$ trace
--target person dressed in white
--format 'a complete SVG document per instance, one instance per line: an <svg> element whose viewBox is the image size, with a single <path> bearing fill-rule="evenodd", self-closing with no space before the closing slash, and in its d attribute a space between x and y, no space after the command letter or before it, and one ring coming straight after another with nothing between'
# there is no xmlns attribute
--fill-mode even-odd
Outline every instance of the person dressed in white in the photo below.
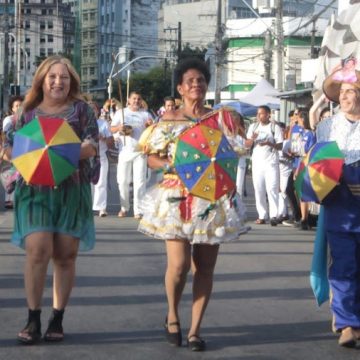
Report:
<svg viewBox="0 0 360 360"><path fill-rule="evenodd" d="M290 148L291 143L289 139L284 139L283 144L282 150L279 151L279 176L280 174L279 181L280 181L279 186L280 191L279 195L278 210L278 222L281 223L284 221L289 219L288 205L289 205L288 197L286 191L288 183L289 178L292 174L292 158L288 155ZM286 127L285 123L278 123L282 130L284 134Z"/></svg>
<svg viewBox="0 0 360 360"><path fill-rule="evenodd" d="M236 186L237 192L242 200L243 198L245 181L246 169L246 162L247 150L245 146L246 135L245 128L245 124L242 115L235 111L230 111L233 119L238 129L237 136L227 136L227 138L236 153L238 154L239 158L237 169Z"/></svg>
<svg viewBox="0 0 360 360"><path fill-rule="evenodd" d="M93 211L99 211L99 217L103 217L107 216L107 194L108 172L109 166L108 159L106 153L113 140L112 134L110 130L110 126L106 118L104 112L99 118L99 110L96 104L90 101L89 104L93 109L97 118L98 118L97 123L99 131L99 149L100 163L101 165L99 179L96 185L94 185L93 200Z"/></svg>
<svg viewBox="0 0 360 360"><path fill-rule="evenodd" d="M9 113L9 115L4 118L3 121L2 125L2 129L4 136L11 129L14 124L15 119L14 117L17 112L21 106L21 105L23 101L23 97L19 95L10 98L8 105ZM14 192L9 193L11 194L5 193L5 208L10 209L14 208L13 207L14 197Z"/></svg>
<svg viewBox="0 0 360 360"><path fill-rule="evenodd" d="M258 214L258 219L254 222L257 224L264 224L268 214L267 209L267 197L269 205L270 225L277 226L279 188L279 161L278 150L282 149L283 136L281 128L276 124L270 120L271 111L268 106L263 105L257 108L257 122L250 125L247 134L246 147L253 148L252 157L252 174L255 196L256 207Z"/></svg>
<svg viewBox="0 0 360 360"><path fill-rule="evenodd" d="M121 209L117 216L121 217L125 217L130 209L130 183L133 182L133 203L134 217L139 220L142 215L139 208L139 202L144 195L146 184L147 161L146 157L142 152L138 150L138 141L145 128L153 123L152 117L147 111L141 110L142 96L137 92L134 91L130 93L128 100L128 107L123 110L121 109L116 112L111 123L111 129L119 148L119 154L117 170L117 179L120 195Z"/></svg>

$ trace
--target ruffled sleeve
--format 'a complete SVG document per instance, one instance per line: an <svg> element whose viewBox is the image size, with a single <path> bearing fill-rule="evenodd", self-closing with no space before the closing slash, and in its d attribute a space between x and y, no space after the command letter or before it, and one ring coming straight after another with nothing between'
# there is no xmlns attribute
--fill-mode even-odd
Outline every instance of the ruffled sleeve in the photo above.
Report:
<svg viewBox="0 0 360 360"><path fill-rule="evenodd" d="M164 120L150 126L144 131L139 141L140 152L141 151L148 155L152 154L156 154L162 157L167 157L171 151L171 146L170 145L174 143L177 137L190 126L194 124L193 122L185 120L181 120L173 121Z"/></svg>

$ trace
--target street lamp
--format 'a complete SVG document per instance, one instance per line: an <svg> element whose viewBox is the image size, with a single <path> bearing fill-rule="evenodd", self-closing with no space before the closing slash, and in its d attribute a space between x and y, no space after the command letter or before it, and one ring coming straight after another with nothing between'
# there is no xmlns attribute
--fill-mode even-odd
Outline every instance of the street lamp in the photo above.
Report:
<svg viewBox="0 0 360 360"><path fill-rule="evenodd" d="M108 83L108 98L111 99L112 87L112 79L114 78L127 68L133 63L138 60L148 58L161 59L165 59L164 57L154 56L141 56L137 57L130 61L116 72L117 73L113 74L115 67L116 60L119 56L121 54L120 50L115 56L111 71L109 77L107 81Z"/></svg>

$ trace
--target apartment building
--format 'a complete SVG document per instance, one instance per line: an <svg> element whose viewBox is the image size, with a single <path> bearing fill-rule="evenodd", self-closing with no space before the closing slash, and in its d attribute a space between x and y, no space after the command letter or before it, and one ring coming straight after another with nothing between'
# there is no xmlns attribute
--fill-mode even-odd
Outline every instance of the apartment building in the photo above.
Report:
<svg viewBox="0 0 360 360"><path fill-rule="evenodd" d="M9 70L9 74L4 74L4 58L0 56L0 78L4 79L4 76L8 76L10 82L21 86L22 92L31 85L32 77L39 62L44 58L52 54L61 53L71 57L74 46L74 31L75 19L71 14L69 5L65 4L60 0L56 1L52 0L24 0L20 1L8 0L0 0L0 21L1 27L0 40L1 52L4 53L4 33L7 32L9 36L8 50L9 58L8 57Z"/></svg>
<svg viewBox="0 0 360 360"><path fill-rule="evenodd" d="M136 71L145 71L149 69L156 63L157 51L157 14L160 7L160 0L143 0L139 1L123 0L79 0L74 8L74 12L78 11L79 25L77 31L80 35L79 41L81 64L81 82L83 91L93 93L96 98L105 98L107 90L107 81L115 61L115 69L118 69L128 61L140 57L130 68Z"/></svg>

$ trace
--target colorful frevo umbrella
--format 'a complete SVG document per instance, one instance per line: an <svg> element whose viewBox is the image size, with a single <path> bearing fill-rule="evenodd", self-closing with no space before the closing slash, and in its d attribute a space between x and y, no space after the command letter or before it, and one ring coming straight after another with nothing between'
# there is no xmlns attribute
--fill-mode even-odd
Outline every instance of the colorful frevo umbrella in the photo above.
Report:
<svg viewBox="0 0 360 360"><path fill-rule="evenodd" d="M80 140L66 120L59 118L48 118L39 116L34 118L27 124L15 133L14 142L12 153L12 162L27 183L35 185L57 186L74 172L78 167L80 152Z"/></svg>
<svg viewBox="0 0 360 360"><path fill-rule="evenodd" d="M295 188L298 196L302 201L307 202L315 201L320 204L326 196L331 192L338 183L341 175L344 162L344 157L337 144L335 141L334 141L316 143L304 157L301 162L297 171L297 176L295 182Z"/></svg>
<svg viewBox="0 0 360 360"><path fill-rule="evenodd" d="M235 188L237 166L238 158L222 131L209 125L209 119L204 122L200 122L184 132L177 138L173 161L174 168L185 186L192 195L209 200L213 202L224 195L232 192Z"/></svg>

